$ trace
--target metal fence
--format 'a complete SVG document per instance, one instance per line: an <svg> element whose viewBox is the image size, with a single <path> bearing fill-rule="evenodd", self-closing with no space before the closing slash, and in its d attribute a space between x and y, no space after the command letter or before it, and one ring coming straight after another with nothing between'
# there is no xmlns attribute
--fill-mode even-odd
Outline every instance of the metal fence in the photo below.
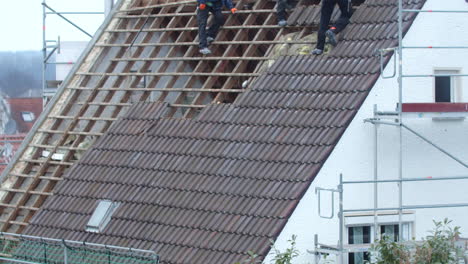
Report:
<svg viewBox="0 0 468 264"><path fill-rule="evenodd" d="M6 263L36 263L59 264L73 264L77 263L100 264L159 264L159 256L153 251L89 243L54 239L6 233L0 233L0 260Z"/></svg>

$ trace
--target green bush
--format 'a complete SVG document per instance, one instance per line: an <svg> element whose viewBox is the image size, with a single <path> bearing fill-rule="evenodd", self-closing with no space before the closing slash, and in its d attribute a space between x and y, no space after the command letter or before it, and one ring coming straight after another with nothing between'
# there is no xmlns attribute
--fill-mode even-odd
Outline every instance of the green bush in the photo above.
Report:
<svg viewBox="0 0 468 264"><path fill-rule="evenodd" d="M385 236L372 247L372 250L376 253L375 260L371 263L380 264L453 264L457 263L457 257L463 253L455 245L455 240L460 234L460 227L450 227L451 221L447 219L443 221L434 221L435 228L430 231L430 235L426 236L420 244L413 241L414 250L410 250L410 248L399 242L394 242Z"/></svg>
<svg viewBox="0 0 468 264"><path fill-rule="evenodd" d="M459 249L456 248L455 243L456 238L460 235L460 227L450 227L451 220L445 219L441 222L434 221L435 227L424 240L422 245L417 245L414 260L414 264L442 264L457 263L457 256L461 253Z"/></svg>
<svg viewBox="0 0 468 264"><path fill-rule="evenodd" d="M274 241L271 241L273 250L274 250L274 254L275 254L273 258L274 264L291 264L293 259L298 256L299 256L299 252L296 248L296 240L297 236L296 235L292 235L291 239L287 240L290 244L290 248L289 246L285 251L286 252L282 252L275 247L274 245Z"/></svg>
<svg viewBox="0 0 468 264"><path fill-rule="evenodd" d="M379 240L377 244L372 247L372 251L377 252L378 253L375 259L375 264L410 264L410 256L409 249L404 245L400 243L394 241L387 236L383 236L381 240Z"/></svg>
<svg viewBox="0 0 468 264"><path fill-rule="evenodd" d="M298 256L299 256L299 252L296 248L296 240L297 236L296 235L292 235L291 239L288 240L290 247L289 247L283 252L282 252L275 247L274 242L273 240L270 240L273 251L272 252L274 255L272 260L274 264L291 264L293 259ZM247 254L248 254L248 258L240 262L233 263L236 264L249 264L262 263L262 262L259 255L252 251L248 251Z"/></svg>
<svg viewBox="0 0 468 264"><path fill-rule="evenodd" d="M248 251L247 253L249 257L241 262L237 262L233 264L251 264L262 263L262 262L259 257L259 255L252 251Z"/></svg>

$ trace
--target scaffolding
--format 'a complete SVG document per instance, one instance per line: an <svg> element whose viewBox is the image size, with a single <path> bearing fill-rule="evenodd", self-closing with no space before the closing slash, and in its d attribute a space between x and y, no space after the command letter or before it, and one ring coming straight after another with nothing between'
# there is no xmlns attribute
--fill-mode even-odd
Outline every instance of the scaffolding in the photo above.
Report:
<svg viewBox="0 0 468 264"><path fill-rule="evenodd" d="M434 182L454 180L468 180L468 176L433 177L421 178L409 178L403 177L403 130L408 131L464 167L468 169L468 164L414 129L408 125L404 120L413 116L409 113L418 110L427 113L424 117L461 118L468 116L468 103L451 103L447 108L447 104L439 106L438 110L431 111L424 108L424 104L407 104L403 102L403 78L428 78L445 76L456 77L467 77L468 74L403 74L403 51L407 49L468 49L468 46L403 46L403 16L407 13L443 13L466 14L468 11L456 10L432 10L404 9L402 0L398 0L398 47L379 50L380 55L381 77L385 79L398 77L398 103L395 111L378 111L377 106L374 106L374 117L363 120L374 125L374 180L344 181L341 173L339 177L339 183L336 189L316 187L316 192L318 199L318 213L321 218L330 219L334 217L335 206L334 197L335 192L339 195L339 207L338 211L339 225L339 238L338 246L320 244L316 236L315 250L310 252L316 254L316 262L320 254L334 254L338 256L340 264L344 264L344 254L348 253L369 251L369 245L359 245L353 246L344 244L344 213L373 212L374 237L378 238L378 212L385 211L398 211L398 238L403 239L403 210L468 207L468 203L427 204L415 205L403 204L403 182ZM379 180L378 175L378 125L399 127L398 138L398 179ZM345 209L343 197L346 185L356 185L359 184L373 184L373 208ZM398 207L378 207L378 185L383 183L398 183ZM320 192L332 192L332 212L331 216L322 215L320 201ZM393 72L389 75L384 75L385 62L384 57L389 53L394 57Z"/></svg>
<svg viewBox="0 0 468 264"><path fill-rule="evenodd" d="M47 75L46 73L49 65L72 65L76 63L74 61L62 62L64 61L54 62L50 61L54 54L60 54L61 50L61 40L59 35L57 40L51 40L47 39L47 15L53 15L61 18L62 20L71 25L77 30L81 32L87 36L91 39L93 35L85 30L76 23L64 16L67 15L81 15L85 16L94 15L104 15L106 12L59 12L47 4L46 0L42 0L43 26L43 45L42 52L43 56L42 67L42 90L43 104L45 105L49 102L51 98L56 92L62 81L52 80L47 80Z"/></svg>
<svg viewBox="0 0 468 264"><path fill-rule="evenodd" d="M0 232L0 260L17 263L36 264L42 263L85 264L97 263L116 264L159 264L159 257L154 251L91 243L56 239L22 235Z"/></svg>

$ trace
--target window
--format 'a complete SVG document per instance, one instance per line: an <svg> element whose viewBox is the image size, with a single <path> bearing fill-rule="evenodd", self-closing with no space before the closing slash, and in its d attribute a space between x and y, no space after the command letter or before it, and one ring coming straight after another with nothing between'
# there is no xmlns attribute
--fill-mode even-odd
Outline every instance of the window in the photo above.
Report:
<svg viewBox="0 0 468 264"><path fill-rule="evenodd" d="M33 122L35 118L34 113L28 111L24 111L22 112L21 113L21 114L23 121L28 122Z"/></svg>
<svg viewBox="0 0 468 264"><path fill-rule="evenodd" d="M374 235L374 226L368 222L368 225L358 226L348 226L348 245L365 244L369 244L375 240ZM392 241L398 241L399 233L399 225L395 223L385 224L379 225L379 229L378 229L380 237L383 235L389 236ZM348 264L363 264L370 260L370 252L354 252L348 254ZM402 225L402 234L403 240L409 240L410 236L411 226L411 222L403 222Z"/></svg>
<svg viewBox="0 0 468 264"><path fill-rule="evenodd" d="M371 243L371 227L369 226L358 226L354 227L349 227L348 230L348 244L352 245L353 244L367 244ZM370 256L369 252L358 252L354 253L349 253L348 260L349 258L349 264L363 264L365 260L366 261L370 261Z"/></svg>
<svg viewBox="0 0 468 264"><path fill-rule="evenodd" d="M398 240L399 234L399 225L381 225L380 228L380 235L382 236L384 235L390 238L391 241L397 242L399 239Z"/></svg>
<svg viewBox="0 0 468 264"><path fill-rule="evenodd" d="M112 215L118 207L119 203L110 201L111 200L102 200L104 201L100 201L97 207L91 217L86 227L86 231L91 232L98 233L103 231L106 226L110 221Z"/></svg>
<svg viewBox="0 0 468 264"><path fill-rule="evenodd" d="M459 86L460 86L459 82L459 78L455 76L450 76L454 74L459 74L460 72L456 70L435 70L435 74L440 76L435 76L435 102L455 102L459 100L460 95Z"/></svg>
<svg viewBox="0 0 468 264"><path fill-rule="evenodd" d="M391 224L387 225L381 225L380 228L380 235L385 235L389 237L392 241L399 241L399 225L397 224ZM402 223L402 233L403 241L409 241L411 236L410 232L411 228L411 223Z"/></svg>

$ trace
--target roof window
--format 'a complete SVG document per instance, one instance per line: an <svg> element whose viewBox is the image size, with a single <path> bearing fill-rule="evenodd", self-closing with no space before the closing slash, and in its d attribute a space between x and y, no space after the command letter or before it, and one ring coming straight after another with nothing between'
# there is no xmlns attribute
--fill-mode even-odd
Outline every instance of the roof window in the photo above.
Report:
<svg viewBox="0 0 468 264"><path fill-rule="evenodd" d="M33 122L35 118L34 113L27 111L22 111L21 114L23 121L28 122Z"/></svg>
<svg viewBox="0 0 468 264"><path fill-rule="evenodd" d="M86 226L86 231L91 232L98 233L103 231L106 226L110 221L113 214L119 205L119 203L108 200L103 200L99 202L99 203Z"/></svg>

